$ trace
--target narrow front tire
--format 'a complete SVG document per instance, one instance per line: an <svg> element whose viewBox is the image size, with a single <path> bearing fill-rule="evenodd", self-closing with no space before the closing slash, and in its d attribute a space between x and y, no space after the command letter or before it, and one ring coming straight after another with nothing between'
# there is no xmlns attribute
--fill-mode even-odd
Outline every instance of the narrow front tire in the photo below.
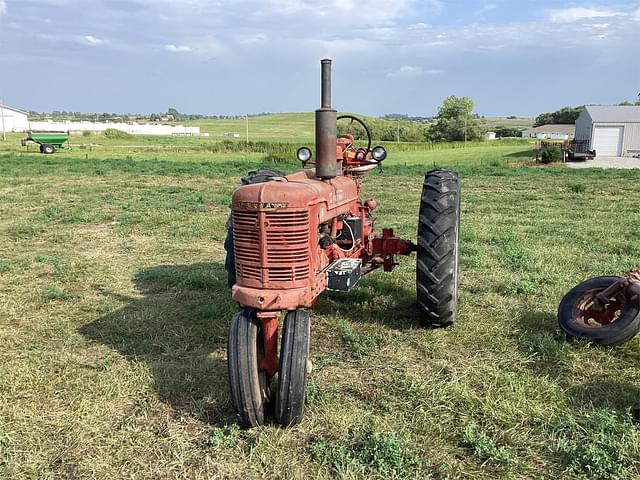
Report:
<svg viewBox="0 0 640 480"><path fill-rule="evenodd" d="M232 402L239 416L239 423L244 427L256 427L264 424L265 414L269 399L269 379L264 371L259 371L258 365L264 356L264 344L261 325L254 311L250 309L243 309L234 316L231 322L228 338L228 373L231 397Z"/></svg>
<svg viewBox="0 0 640 480"><path fill-rule="evenodd" d="M277 422L284 426L292 426L300 423L304 415L305 398L310 340L310 317L306 311L300 309L286 314L282 335L278 380L278 392L275 407L275 417Z"/></svg>

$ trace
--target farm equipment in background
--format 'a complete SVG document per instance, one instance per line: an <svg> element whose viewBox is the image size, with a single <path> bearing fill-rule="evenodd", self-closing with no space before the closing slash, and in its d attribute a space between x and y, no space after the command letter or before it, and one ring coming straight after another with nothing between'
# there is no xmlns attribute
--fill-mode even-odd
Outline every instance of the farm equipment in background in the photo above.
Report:
<svg viewBox="0 0 640 480"><path fill-rule="evenodd" d="M596 157L596 150L589 150L590 140L574 140L576 139L570 141L565 149L564 149L566 161L582 161L591 160Z"/></svg>
<svg viewBox="0 0 640 480"><path fill-rule="evenodd" d="M623 277L613 277L607 276L591 278L577 285L564 296L560 303L558 311L558 319L560 327L569 337L583 339L602 346L614 346L627 342L640 331L640 270L633 270Z"/></svg>
<svg viewBox="0 0 640 480"><path fill-rule="evenodd" d="M561 300L558 310L558 321L561 329L566 333L569 338L582 339L601 346L614 346L622 344L632 339L640 330L640 270L632 270L623 277L607 276L590 278L572 288ZM631 409L635 421L640 423L640 401Z"/></svg>
<svg viewBox="0 0 640 480"><path fill-rule="evenodd" d="M460 188L458 176L450 170L438 169L426 173L421 197L417 243L397 237L392 228L383 228L381 234L374 233L376 200L359 198L364 174L381 166L388 153L382 146L372 147L371 133L363 121L350 115L339 117L331 105L331 59L321 61L321 108L315 112L316 160L308 146L298 149L297 155L304 169L286 176L271 170L252 171L232 195L232 209L225 246L227 252L226 267L233 300L242 308L232 319L228 336L228 370L231 398L243 426L251 427L263 424L271 399L271 381L278 374L274 413L276 421L284 426L295 425L303 419L307 373L309 368L310 318L304 308L312 307L320 294L327 290L349 292L362 277L378 269L390 273L397 264L395 256L417 252L416 283L418 304L424 323L433 326L448 326L454 322L457 308L459 216L460 210ZM366 145L358 146L351 129L357 123L366 132ZM349 122L346 132L337 137L337 119ZM283 312L282 340L278 356L278 329ZM314 164L316 169L304 168Z"/></svg>
<svg viewBox="0 0 640 480"><path fill-rule="evenodd" d="M64 144L69 140L69 132L58 132L36 131L27 131L27 138L21 140L21 146L27 146L28 142L33 142L39 144L40 153L47 154L51 154L64 148Z"/></svg>
<svg viewBox="0 0 640 480"><path fill-rule="evenodd" d="M540 160L543 150L550 147L556 147L561 151L563 161L581 161L592 160L596 155L596 150L589 150L589 140L574 140L555 141L547 140L542 140L536 143L534 147L534 154L536 161Z"/></svg>

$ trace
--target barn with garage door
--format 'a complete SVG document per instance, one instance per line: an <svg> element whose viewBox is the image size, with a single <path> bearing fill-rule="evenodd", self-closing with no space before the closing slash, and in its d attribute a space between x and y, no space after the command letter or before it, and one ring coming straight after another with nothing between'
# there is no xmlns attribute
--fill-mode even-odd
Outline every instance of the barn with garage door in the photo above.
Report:
<svg viewBox="0 0 640 480"><path fill-rule="evenodd" d="M576 120L575 140L589 140L590 150L595 150L597 156L627 156L631 157L640 156L640 106L587 106Z"/></svg>

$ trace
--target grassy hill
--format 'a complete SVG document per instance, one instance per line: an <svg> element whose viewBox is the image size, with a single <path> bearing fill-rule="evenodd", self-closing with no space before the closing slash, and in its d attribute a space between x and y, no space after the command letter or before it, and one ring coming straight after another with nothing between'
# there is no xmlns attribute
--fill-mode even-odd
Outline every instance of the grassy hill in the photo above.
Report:
<svg viewBox="0 0 640 480"><path fill-rule="evenodd" d="M314 113L280 113L248 118L250 140L284 141L311 141L314 137ZM201 131L209 133L213 139L222 139L225 133L239 133L243 141L246 137L246 119L231 120L219 119L190 120L187 124L201 127ZM499 126L523 129L531 127L534 122L534 118L521 118L511 119L504 117L484 117L484 122L488 130L494 129ZM396 125L396 120L388 120L391 125ZM365 122L367 117L363 116Z"/></svg>
<svg viewBox="0 0 640 480"><path fill-rule="evenodd" d="M266 163L264 152L216 152L204 139L133 139L128 146L91 139L94 145L48 156L21 151L17 135L0 145L0 454L0 478L173 479L177 478L444 479L522 479L637 478L640 473L640 433L629 419L629 408L640 394L640 339L610 350L566 340L557 327L556 308L565 291L588 276L623 273L638 264L640 215L636 199L640 171L602 171L530 166L530 145L493 142L459 148L391 152L385 172L369 174L364 181L364 198L377 198L376 229L391 226L400 237L415 239L418 207L424 172L436 165L457 168L462 178L459 316L452 329L421 329L415 302L415 258L401 258L394 273L374 272L347 294L326 293L312 310L311 358L314 365L307 388L306 418L296 429L281 429L272 424L246 432L237 428L227 386L226 339L229 321L237 309L227 289L223 244L231 194L243 174ZM276 165L287 171L296 168L295 161Z"/></svg>

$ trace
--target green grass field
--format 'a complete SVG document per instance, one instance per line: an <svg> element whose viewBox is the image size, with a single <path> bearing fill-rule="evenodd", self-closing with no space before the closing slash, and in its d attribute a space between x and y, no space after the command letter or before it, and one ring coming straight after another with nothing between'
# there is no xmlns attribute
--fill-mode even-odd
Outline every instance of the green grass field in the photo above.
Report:
<svg viewBox="0 0 640 480"><path fill-rule="evenodd" d="M308 141L314 138L314 113L282 113L249 118L249 140L273 140L277 141L290 140ZM225 133L239 133L242 139L246 139L246 119L232 120L206 119L185 122L189 125L200 126L202 132L208 133L216 140L222 139ZM499 126L512 128L525 129L531 127L535 119L520 117L513 119L502 117L486 117L482 120L488 130ZM395 121L389 120L390 124L395 125Z"/></svg>
<svg viewBox="0 0 640 480"><path fill-rule="evenodd" d="M462 178L461 301L457 325L443 331L419 328L414 293L414 258L404 258L393 273L374 272L348 294L324 294L312 312L312 373L308 384L306 418L297 428L282 429L272 424L246 432L235 427L226 379L226 333L235 308L226 285L223 244L230 195L244 173L265 163L274 168L267 152L216 152L213 144L194 139L135 139L125 142L78 138L72 151L48 156L20 151L14 135L0 152L0 478L22 479L297 478L636 478L640 473L640 435L628 416L630 407L640 396L640 342L636 339L612 350L564 340L555 318L558 301L570 287L591 275L620 274L640 264L640 216L635 199L640 172L579 170L530 166L530 144L493 142L464 148L392 150L383 174L373 173L365 180L365 195L378 199L377 227L391 226L402 236L415 238L418 203L424 172L435 165L457 168ZM289 172L297 166L287 161L274 165Z"/></svg>

